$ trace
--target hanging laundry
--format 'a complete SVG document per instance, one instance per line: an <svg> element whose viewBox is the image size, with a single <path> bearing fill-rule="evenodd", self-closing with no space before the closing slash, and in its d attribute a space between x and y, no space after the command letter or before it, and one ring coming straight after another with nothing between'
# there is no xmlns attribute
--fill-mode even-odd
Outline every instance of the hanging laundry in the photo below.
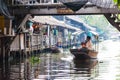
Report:
<svg viewBox="0 0 120 80"><path fill-rule="evenodd" d="M43 35L47 35L47 27L43 29Z"/></svg>
<svg viewBox="0 0 120 80"><path fill-rule="evenodd" d="M30 32L31 36L34 30L32 26L33 24L31 21L29 24L30 28L29 29L29 34Z"/></svg>
<svg viewBox="0 0 120 80"><path fill-rule="evenodd" d="M68 38L70 41L72 33L70 32L68 32Z"/></svg>
<svg viewBox="0 0 120 80"><path fill-rule="evenodd" d="M53 28L53 35L58 35L58 30L55 28Z"/></svg>

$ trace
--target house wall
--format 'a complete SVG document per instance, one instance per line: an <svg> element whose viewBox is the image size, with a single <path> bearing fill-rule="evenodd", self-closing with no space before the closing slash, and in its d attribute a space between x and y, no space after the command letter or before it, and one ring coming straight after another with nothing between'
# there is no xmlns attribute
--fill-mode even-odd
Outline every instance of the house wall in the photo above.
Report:
<svg viewBox="0 0 120 80"><path fill-rule="evenodd" d="M20 34L20 39L19 39L19 35L17 35L17 36L12 43L10 47L10 51L19 51L19 49L23 50L24 49L24 34ZM19 40L21 41L19 42ZM19 44L20 43L20 44Z"/></svg>

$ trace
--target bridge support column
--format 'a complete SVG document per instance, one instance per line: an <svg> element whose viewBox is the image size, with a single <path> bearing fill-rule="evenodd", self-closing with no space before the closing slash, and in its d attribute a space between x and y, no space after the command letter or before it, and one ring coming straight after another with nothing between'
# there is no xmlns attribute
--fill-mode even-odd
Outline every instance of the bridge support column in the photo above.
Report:
<svg viewBox="0 0 120 80"><path fill-rule="evenodd" d="M10 64L9 63L9 50L6 49L6 46L5 41L6 37L1 37L0 40L0 45L1 43L0 48L0 66L1 70L0 74L2 79L8 80L10 75L9 74L9 68Z"/></svg>

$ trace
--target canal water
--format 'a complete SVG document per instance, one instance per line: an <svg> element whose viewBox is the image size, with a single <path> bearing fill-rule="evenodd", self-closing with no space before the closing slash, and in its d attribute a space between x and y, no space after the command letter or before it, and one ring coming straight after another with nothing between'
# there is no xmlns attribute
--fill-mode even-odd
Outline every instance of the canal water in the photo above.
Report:
<svg viewBox="0 0 120 80"><path fill-rule="evenodd" d="M24 56L20 56L20 58L13 58L15 59L10 58L8 62L4 62L0 64L0 80L120 80L120 41L117 41L107 40L99 43L99 50L98 59L93 59L84 61L78 60L73 59L73 57L68 50L64 50L63 53L56 54L46 53L42 53L32 54L29 58Z"/></svg>

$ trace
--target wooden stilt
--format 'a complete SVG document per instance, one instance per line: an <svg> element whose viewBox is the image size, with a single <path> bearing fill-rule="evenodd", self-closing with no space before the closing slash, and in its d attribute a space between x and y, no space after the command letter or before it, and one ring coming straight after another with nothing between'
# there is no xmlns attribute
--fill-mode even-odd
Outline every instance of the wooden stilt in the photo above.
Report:
<svg viewBox="0 0 120 80"><path fill-rule="evenodd" d="M24 37L24 50L25 54L24 54L27 58L26 46L27 48L26 43L26 39L27 41L26 37L27 37L25 32Z"/></svg>
<svg viewBox="0 0 120 80"><path fill-rule="evenodd" d="M21 40L21 35L19 33L19 59L21 56L21 41L20 38Z"/></svg>
<svg viewBox="0 0 120 80"><path fill-rule="evenodd" d="M9 35L12 35L12 20L10 20L9 23L10 24L9 27Z"/></svg>

